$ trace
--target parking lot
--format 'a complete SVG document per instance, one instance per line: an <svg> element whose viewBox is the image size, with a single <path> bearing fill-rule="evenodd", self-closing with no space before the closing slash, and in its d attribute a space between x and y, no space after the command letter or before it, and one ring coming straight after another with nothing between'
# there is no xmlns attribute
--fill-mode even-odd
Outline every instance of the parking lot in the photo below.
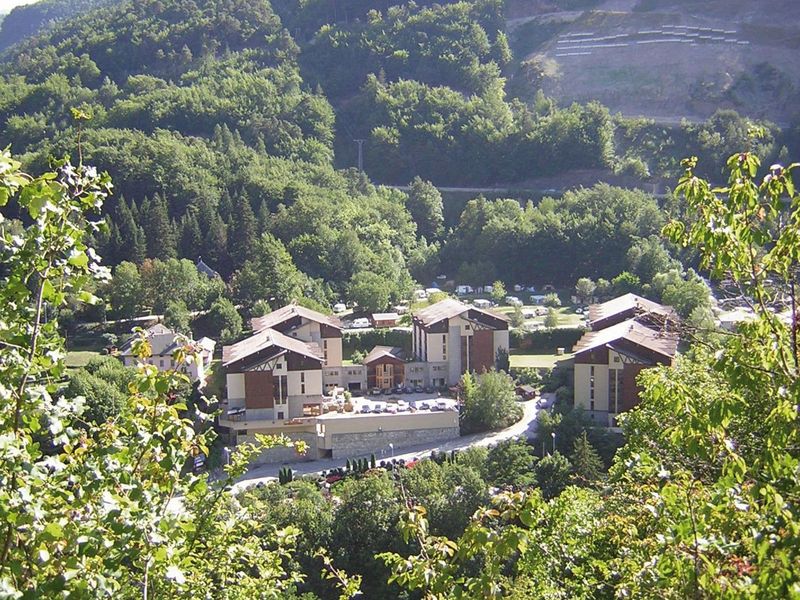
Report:
<svg viewBox="0 0 800 600"><path fill-rule="evenodd" d="M350 400L354 407L353 414L395 414L399 413L450 410L457 410L455 399L440 396L436 391L429 393L394 393L385 395L353 396Z"/></svg>

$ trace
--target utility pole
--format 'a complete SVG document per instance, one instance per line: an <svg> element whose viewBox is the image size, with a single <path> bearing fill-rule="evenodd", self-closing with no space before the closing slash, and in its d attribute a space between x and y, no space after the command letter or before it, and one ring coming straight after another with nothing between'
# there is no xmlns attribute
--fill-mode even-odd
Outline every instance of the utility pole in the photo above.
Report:
<svg viewBox="0 0 800 600"><path fill-rule="evenodd" d="M363 172L363 145L366 140L364 139L354 139L353 141L358 144L358 169Z"/></svg>

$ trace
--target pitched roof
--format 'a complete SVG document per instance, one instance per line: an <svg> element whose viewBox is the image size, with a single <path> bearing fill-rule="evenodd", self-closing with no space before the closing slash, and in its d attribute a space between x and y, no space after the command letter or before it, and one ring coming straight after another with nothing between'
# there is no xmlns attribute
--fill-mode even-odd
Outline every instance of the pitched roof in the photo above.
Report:
<svg viewBox="0 0 800 600"><path fill-rule="evenodd" d="M195 266L198 272L206 276L211 279L220 277L219 273L213 269L202 260L202 257L198 257L198 259Z"/></svg>
<svg viewBox="0 0 800 600"><path fill-rule="evenodd" d="M630 319L597 331L589 331L578 341L573 350L576 354L598 348L607 345L612 345L622 339L671 359L677 353L678 339L676 334L664 331L655 331L633 319Z"/></svg>
<svg viewBox="0 0 800 600"><path fill-rule="evenodd" d="M193 342L188 336L181 336L161 323L158 323L145 330L145 336L151 347L151 354L154 356L162 356L171 355L184 341ZM138 336L133 335L119 350L120 356L128 356L132 355L133 343Z"/></svg>
<svg viewBox="0 0 800 600"><path fill-rule="evenodd" d="M448 298L420 310L415 313L414 318L420 321L424 326L428 326L444 320L458 316L470 310L484 314L493 318L508 321L508 318L504 315L492 312L464 304L456 299Z"/></svg>
<svg viewBox="0 0 800 600"><path fill-rule="evenodd" d="M402 348L385 346L375 346L362 361L362 364L368 364L385 357L390 357L399 360L403 360L405 354Z"/></svg>
<svg viewBox="0 0 800 600"><path fill-rule="evenodd" d="M622 313L632 310L638 314L654 314L669 317L675 317L676 313L672 307L663 305L652 301L632 293L628 293L603 303L590 305L588 317L590 324L597 321Z"/></svg>
<svg viewBox="0 0 800 600"><path fill-rule="evenodd" d="M324 354L316 344L307 343L280 333L271 329L265 329L237 343L223 348L223 366L227 366L263 350L271 348L277 348L293 352L320 361L324 360Z"/></svg>
<svg viewBox="0 0 800 600"><path fill-rule="evenodd" d="M395 312L390 312L386 313L375 313L371 314L371 318L375 321L390 320L395 320L399 319L399 314Z"/></svg>
<svg viewBox="0 0 800 600"><path fill-rule="evenodd" d="M251 325L254 331L260 331L264 329L273 327L297 316L338 329L342 329L342 323L338 318L320 313L311 309L292 303L261 317L256 317L251 320Z"/></svg>

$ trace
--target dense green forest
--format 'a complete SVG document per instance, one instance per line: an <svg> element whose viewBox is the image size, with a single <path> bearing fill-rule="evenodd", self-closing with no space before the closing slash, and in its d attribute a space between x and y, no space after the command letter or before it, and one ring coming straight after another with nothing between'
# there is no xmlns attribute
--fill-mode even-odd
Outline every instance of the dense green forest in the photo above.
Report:
<svg viewBox="0 0 800 600"><path fill-rule="evenodd" d="M560 107L540 94L530 99L513 97L514 56L505 31L504 4L498 0L427 3L360 2L356 3L237 0L116 2L97 7L92 3L57 0L17 10L31 22L53 10L45 30L6 49L1 65L0 132L30 170L44 171L53 157L78 156L112 175L116 190L105 208L107 225L92 236L108 265L201 256L229 283L228 296L248 308L265 297L275 304L299 295L322 307L344 298L378 310L408 295L414 281L425 283L441 273L477 285L499 280L569 286L581 275L610 279L635 267L627 257L656 232L666 213L645 195L602 185L524 207L512 199L470 201L452 230L442 222L443 199L432 185L519 184L541 175L561 175L567 189L572 169L590 169L653 180L679 173L678 159L689 150L701 157L701 169L710 169L735 149L749 147L766 157L785 155L789 137L767 123L758 142L747 136L752 122L732 112L721 112L704 124L670 127L619 119L597 103ZM364 139L364 173L356 171L355 138ZM376 183L412 184L405 192ZM511 253L525 255L529 261L506 261ZM280 285L268 282L281 269ZM705 176L719 177L719 170L701 171Z"/></svg>
<svg viewBox="0 0 800 600"><path fill-rule="evenodd" d="M564 598L791 598L796 595L800 569L797 401L800 391L797 313L788 325L768 309L778 298L795 306L800 204L791 176L798 165L770 167L767 177L758 177L759 159L748 152L729 157L729 185L716 189L694 173L695 160L687 160L677 193L689 219L671 220L660 231L670 243L695 248L702 266L717 276L726 275L753 299L756 318L727 335L688 329L693 343L673 367L652 368L640 376L642 404L622 417L623 448L562 402L539 418L539 442L506 441L488 449L474 449L403 463L370 458L298 482L287 468L276 483L227 493L255 454L274 445L292 445L288 439L259 436L253 444L240 444L218 481L187 471L187 462L215 440L203 407L193 403L186 376L147 365L131 370L108 358L94 361L70 380L69 392L61 394L66 371L60 323L44 310L71 302L97 302L91 282L109 277L87 237L110 190L110 180L91 167L62 164L36 178L21 173L19 163L6 151L0 157L0 207L12 203L31 218L25 225L3 223L0 353L0 582L9 597L210 598L514 598L521 600ZM495 372L462 380L467 416L478 419L498 417L497 409L516 408L510 376ZM194 295L214 294L213 283L199 283L190 263L142 264L154 282L181 274ZM148 356L149 346L143 337L132 346L140 359ZM563 383L555 371L542 386L550 390ZM174 359L184 361L190 348L178 348Z"/></svg>

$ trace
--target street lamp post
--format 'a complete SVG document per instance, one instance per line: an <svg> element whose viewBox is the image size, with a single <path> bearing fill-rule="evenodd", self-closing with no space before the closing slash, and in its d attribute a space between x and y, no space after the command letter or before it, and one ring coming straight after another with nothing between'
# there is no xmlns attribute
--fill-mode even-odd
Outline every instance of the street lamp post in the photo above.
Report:
<svg viewBox="0 0 800 600"><path fill-rule="evenodd" d="M556 434L555 432L551 432L551 434L553 442L553 453L555 453L555 451L556 445L555 447L556 441Z"/></svg>
<svg viewBox="0 0 800 600"><path fill-rule="evenodd" d="M394 459L394 447L393 443L389 443L388 445L391 452L391 458Z"/></svg>

